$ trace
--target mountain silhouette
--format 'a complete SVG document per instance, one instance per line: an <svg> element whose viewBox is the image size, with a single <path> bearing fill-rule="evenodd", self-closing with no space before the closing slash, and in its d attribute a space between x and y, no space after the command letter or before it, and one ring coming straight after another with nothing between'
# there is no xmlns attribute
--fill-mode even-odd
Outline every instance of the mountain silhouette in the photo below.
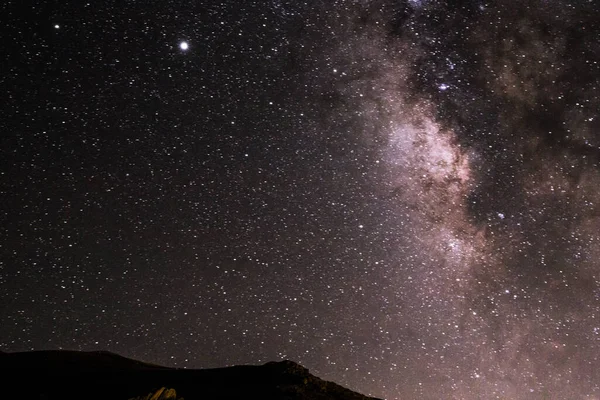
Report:
<svg viewBox="0 0 600 400"><path fill-rule="evenodd" d="M164 367L131 359L109 352L82 352L61 350L11 353L0 352L0 376L3 383L3 398L46 400L126 400L130 399L179 400L248 400L252 399L269 400L375 400L328 381L323 380L310 374L306 368L292 361L269 362L263 365L247 365L210 369L181 369Z"/></svg>

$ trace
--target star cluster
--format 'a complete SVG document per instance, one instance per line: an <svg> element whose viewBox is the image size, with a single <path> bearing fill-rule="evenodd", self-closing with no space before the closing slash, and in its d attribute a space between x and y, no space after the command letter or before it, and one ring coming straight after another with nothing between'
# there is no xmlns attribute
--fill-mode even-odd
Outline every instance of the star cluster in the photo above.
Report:
<svg viewBox="0 0 600 400"><path fill-rule="evenodd" d="M292 358L319 376L366 394L391 399L600 399L600 41L600 5L588 0L462 1L202 1L192 3L173 0L144 4L42 3L27 11L12 2L0 6L5 54L0 85L4 97L0 127L0 216L0 351L44 349L108 350L154 363L187 368L208 368Z"/></svg>

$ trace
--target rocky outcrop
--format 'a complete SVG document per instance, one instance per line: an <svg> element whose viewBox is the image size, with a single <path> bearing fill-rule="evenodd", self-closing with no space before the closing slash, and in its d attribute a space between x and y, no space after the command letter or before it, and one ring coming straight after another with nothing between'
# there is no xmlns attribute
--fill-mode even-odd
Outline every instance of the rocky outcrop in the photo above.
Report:
<svg viewBox="0 0 600 400"><path fill-rule="evenodd" d="M177 398L177 395L175 389L170 389L163 387L154 392L152 392L145 396L135 397L128 400L185 400L182 398Z"/></svg>
<svg viewBox="0 0 600 400"><path fill-rule="evenodd" d="M310 374L308 369L292 361L287 360L279 362L271 362L264 365L264 367L272 370L278 383L277 388L280 392L282 398L291 399L311 400L315 399L326 400L361 400L374 399L352 391L342 386L332 382L323 380Z"/></svg>

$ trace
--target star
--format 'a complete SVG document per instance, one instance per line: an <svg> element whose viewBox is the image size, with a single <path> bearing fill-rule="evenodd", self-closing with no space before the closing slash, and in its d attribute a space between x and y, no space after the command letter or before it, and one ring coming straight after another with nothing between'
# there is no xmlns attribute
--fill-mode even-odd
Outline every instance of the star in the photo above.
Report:
<svg viewBox="0 0 600 400"><path fill-rule="evenodd" d="M180 49L184 51L188 50L189 46L189 44L185 41L181 41L179 45Z"/></svg>

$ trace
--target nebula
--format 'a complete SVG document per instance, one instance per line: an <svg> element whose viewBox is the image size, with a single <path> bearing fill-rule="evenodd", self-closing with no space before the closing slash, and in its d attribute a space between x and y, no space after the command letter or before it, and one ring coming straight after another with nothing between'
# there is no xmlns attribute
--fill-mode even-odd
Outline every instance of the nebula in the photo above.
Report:
<svg viewBox="0 0 600 400"><path fill-rule="evenodd" d="M366 6L354 21L366 40L351 39L337 55L337 64L359 64L349 86L339 90L359 111L370 142L378 143L384 177L379 188L387 209L392 210L400 224L398 251L388 255L389 273L409 310L403 314L415 332L417 347L404 368L426 371L419 376L430 383L398 389L409 398L513 398L582 398L598 391L594 372L598 367L598 330L594 315L598 308L598 210L598 144L594 126L600 100L584 88L597 84L597 76L573 77L568 70L590 64L592 57L575 66L568 44L581 21L574 13L559 21L555 13L568 5L558 3L544 4L542 13L532 16L535 1L519 6L522 14L501 5L447 5L441 2L409 2L409 8L387 4ZM599 46L588 41L577 45L597 58ZM578 38L590 38L582 30Z"/></svg>

